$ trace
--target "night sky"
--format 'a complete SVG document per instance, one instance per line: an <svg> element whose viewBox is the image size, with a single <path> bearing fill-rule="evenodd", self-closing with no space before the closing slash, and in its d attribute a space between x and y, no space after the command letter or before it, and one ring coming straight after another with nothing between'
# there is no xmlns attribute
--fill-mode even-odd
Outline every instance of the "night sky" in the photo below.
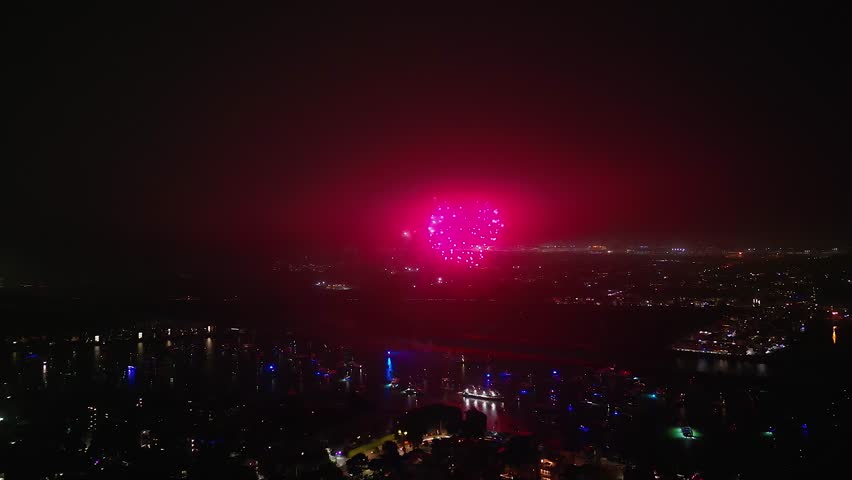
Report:
<svg viewBox="0 0 852 480"><path fill-rule="evenodd" d="M426 11L214 11L175 7L160 12L55 10L8 13L5 20L5 113L11 125L3 164L0 258L7 262L111 262L193 255L208 259L279 254L304 248L394 247L403 229L423 229L434 198L481 197L501 206L506 224L504 243L537 243L554 240L788 245L847 245L852 239L849 217L849 178L842 173L849 160L849 28L839 11L728 8L714 3L693 10L659 11L648 8L587 12L572 8L558 11L458 10L448 16Z"/></svg>

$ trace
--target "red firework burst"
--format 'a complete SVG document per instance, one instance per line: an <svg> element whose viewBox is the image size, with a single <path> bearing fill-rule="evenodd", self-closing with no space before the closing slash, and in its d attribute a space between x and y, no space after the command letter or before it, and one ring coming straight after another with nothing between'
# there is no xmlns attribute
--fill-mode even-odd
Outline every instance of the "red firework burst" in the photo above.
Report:
<svg viewBox="0 0 852 480"><path fill-rule="evenodd" d="M427 230L429 242L432 248L439 253L443 260L471 267L478 267L484 256L485 252L496 243L500 231L504 225L500 219L498 210L487 203L459 204L450 204L445 202L440 204L431 216Z"/></svg>

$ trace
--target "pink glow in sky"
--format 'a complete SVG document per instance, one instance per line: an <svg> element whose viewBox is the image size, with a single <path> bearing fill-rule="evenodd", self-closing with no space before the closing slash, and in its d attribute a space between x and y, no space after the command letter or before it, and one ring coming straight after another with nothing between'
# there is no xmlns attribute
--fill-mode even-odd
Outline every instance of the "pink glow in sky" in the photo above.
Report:
<svg viewBox="0 0 852 480"><path fill-rule="evenodd" d="M500 231L504 226L499 214L499 210L485 202L457 203L440 202L436 207L430 217L427 229L429 245L434 249L444 261L454 263L472 268L479 266L487 250L494 245L498 238Z"/></svg>

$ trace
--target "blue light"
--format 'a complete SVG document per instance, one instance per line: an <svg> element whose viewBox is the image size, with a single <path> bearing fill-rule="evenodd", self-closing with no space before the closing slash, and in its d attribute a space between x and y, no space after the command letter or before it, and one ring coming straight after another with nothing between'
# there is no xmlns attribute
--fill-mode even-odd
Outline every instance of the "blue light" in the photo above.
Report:
<svg viewBox="0 0 852 480"><path fill-rule="evenodd" d="M553 370L552 373L552 375L558 375L558 371L557 370Z"/></svg>
<svg viewBox="0 0 852 480"><path fill-rule="evenodd" d="M574 410L574 408L572 404L569 404L567 408L569 412L573 412Z"/></svg>
<svg viewBox="0 0 852 480"><path fill-rule="evenodd" d="M619 413L617 410L613 412L613 416L618 416L619 414Z"/></svg>
<svg viewBox="0 0 852 480"><path fill-rule="evenodd" d="M275 365L273 364L268 364L266 367L267 370L271 372L274 372L275 370Z"/></svg>
<svg viewBox="0 0 852 480"><path fill-rule="evenodd" d="M520 394L525 395L529 392L525 389L521 389L523 390L520 390Z"/></svg>
<svg viewBox="0 0 852 480"><path fill-rule="evenodd" d="M490 373L486 373L485 377L486 376L488 378L492 377L491 376L491 375Z"/></svg>
<svg viewBox="0 0 852 480"><path fill-rule="evenodd" d="M801 425L801 427L803 430L807 430L808 429L808 425L805 423Z"/></svg>
<svg viewBox="0 0 852 480"><path fill-rule="evenodd" d="M585 433L588 433L590 430L590 428L584 425L580 425L579 428L579 430Z"/></svg>
<svg viewBox="0 0 852 480"><path fill-rule="evenodd" d="M387 353L386 354L389 356L391 355L391 351L389 350L385 352Z"/></svg>
<svg viewBox="0 0 852 480"><path fill-rule="evenodd" d="M649 393L649 398L656 399L657 397L656 393L651 393L650 395Z"/></svg>
<svg viewBox="0 0 852 480"><path fill-rule="evenodd" d="M322 375L321 374L321 372L319 371L315 371L315 375L318 376Z"/></svg>
<svg viewBox="0 0 852 480"><path fill-rule="evenodd" d="M135 370L135 366L131 365L130 365L126 368L129 370Z"/></svg>

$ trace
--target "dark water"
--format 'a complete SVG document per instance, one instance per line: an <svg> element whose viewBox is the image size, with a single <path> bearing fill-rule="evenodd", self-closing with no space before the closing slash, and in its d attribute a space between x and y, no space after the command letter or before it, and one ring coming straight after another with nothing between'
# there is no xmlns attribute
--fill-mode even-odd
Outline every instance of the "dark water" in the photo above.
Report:
<svg viewBox="0 0 852 480"><path fill-rule="evenodd" d="M407 343L402 336L390 337L405 348L390 353L393 374L406 384L422 385L427 394L414 399L389 397L388 403L407 402L405 408L437 400L485 412L491 429L510 432L520 430L535 431L544 437L564 438L564 421L557 429L541 411L565 411L573 401L565 380L598 367L614 364L641 378L652 389L659 387L666 392L665 400L641 403L634 411L634 429L629 429L619 441L617 432L607 437L614 453L648 464L665 465L676 471L711 471L723 477L734 472L748 472L753 479L793 472L804 474L834 469L836 456L841 455L844 433L852 424L852 387L847 370L852 360L852 347L846 336L850 327L820 320L811 322L807 331L793 338L790 348L772 356L757 358L716 357L676 353L667 349L671 336L654 330L675 321L677 315L652 321L648 329L622 323L643 318L613 317L597 320L593 315L565 320L560 329L550 327L555 336L542 342L538 351L528 347L537 344L531 335L519 339L519 348L512 348L510 336L492 328L489 335L473 335L483 325L471 322L457 326L461 337L471 341L414 340ZM464 401L420 380L423 368L430 372L429 383L440 377L480 386L494 386L509 397L504 402ZM679 426L690 425L702 438L690 441L678 437ZM521 396L522 383L529 380L536 392ZM532 331L549 328L534 321L524 323ZM381 355L371 363L379 369L385 357ZM463 353L467 362L464 367L457 362ZM693 325L702 320L684 321ZM676 400L683 393L685 401Z"/></svg>
<svg viewBox="0 0 852 480"><path fill-rule="evenodd" d="M846 326L816 321L781 354L756 360L675 354L667 348L679 336L712 320L711 315L687 310L650 310L620 311L549 307L511 308L497 304L401 305L392 309L363 305L317 311L309 327L271 314L249 320L263 332L254 337L258 349L246 350L232 339L222 338L127 341L98 346L86 344L7 349L0 358L0 369L7 391L22 388L54 395L76 395L81 406L108 390L143 396L148 392L169 392L189 398L234 397L248 391L265 392L272 397L301 394L319 406L343 405L354 393L366 399L370 408L317 434L340 439L355 432L376 433L388 430L394 417L408 409L436 402L480 410L487 415L489 429L506 432L533 431L545 437L559 434L552 412L572 412L577 398L573 378L611 364L641 378L651 390L662 387L668 399L638 405L635 424L648 423L638 437L610 438L609 443L624 445L617 453L659 464L677 464L687 469L717 465L720 455L730 461L731 469L748 468L752 461L813 463L827 459L835 451L839 432L848 422L850 409L847 368L852 357ZM297 329L301 347L311 349L318 363L305 358L290 362L272 347L282 339L281 331ZM468 385L496 389L505 395L503 401L467 400L457 393ZM697 441L671 439L671 430L688 424L704 435ZM341 368L338 345L349 345L360 368ZM398 390L410 385L421 390L420 395L402 395ZM754 436L771 428L778 432L772 440ZM216 318L217 329L225 329L234 318ZM682 404L673 400L682 392L688 400ZM386 387L395 378L402 388ZM648 444L650 451L634 447Z"/></svg>

